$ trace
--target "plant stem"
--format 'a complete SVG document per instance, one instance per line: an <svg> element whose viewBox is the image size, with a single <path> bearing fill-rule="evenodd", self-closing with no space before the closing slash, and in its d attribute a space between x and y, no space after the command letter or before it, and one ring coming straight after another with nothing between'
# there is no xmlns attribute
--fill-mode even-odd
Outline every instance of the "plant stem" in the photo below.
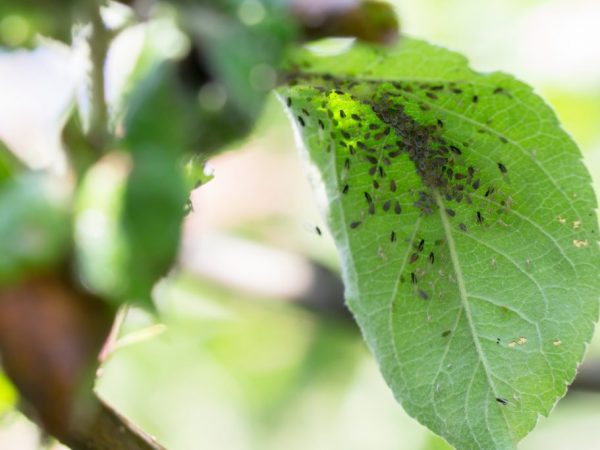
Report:
<svg viewBox="0 0 600 450"><path fill-rule="evenodd" d="M90 11L92 31L89 38L89 46L91 67L90 80L90 118L88 136L91 144L98 150L103 151L109 138L108 129L108 111L106 99L104 69L107 55L112 36L109 30L104 25L100 12L100 6L94 1Z"/></svg>

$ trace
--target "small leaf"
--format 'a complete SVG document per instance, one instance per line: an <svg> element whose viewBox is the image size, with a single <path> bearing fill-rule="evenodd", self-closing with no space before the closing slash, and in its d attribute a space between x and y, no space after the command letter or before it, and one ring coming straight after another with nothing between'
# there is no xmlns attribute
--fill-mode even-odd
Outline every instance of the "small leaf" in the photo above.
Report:
<svg viewBox="0 0 600 450"><path fill-rule="evenodd" d="M553 112L528 86L503 73L479 74L470 70L464 57L418 40L405 39L391 51L357 45L344 55L322 58L301 49L291 60L290 87L280 91L303 141L316 185L327 199L326 216L341 257L347 302L397 399L411 415L460 449L510 449L534 427L540 414L547 415L573 378L597 319L600 259L597 244L596 200L577 147L559 125Z"/></svg>
<svg viewBox="0 0 600 450"><path fill-rule="evenodd" d="M41 173L33 172L25 172L4 182L0 187L0 285L15 283L32 272L39 271L59 265L66 256L70 241L70 209L69 196L64 185L57 180Z"/></svg>

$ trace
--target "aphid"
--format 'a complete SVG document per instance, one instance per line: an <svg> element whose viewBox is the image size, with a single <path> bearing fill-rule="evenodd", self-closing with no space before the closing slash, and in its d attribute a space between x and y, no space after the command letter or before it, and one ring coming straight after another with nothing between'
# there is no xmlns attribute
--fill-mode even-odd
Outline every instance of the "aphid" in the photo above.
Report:
<svg viewBox="0 0 600 450"><path fill-rule="evenodd" d="M502 405L504 405L504 406L508 404L508 400L507 400L503 398L498 397L497 399L496 397L496 401Z"/></svg>
<svg viewBox="0 0 600 450"><path fill-rule="evenodd" d="M291 97L287 97L287 106L290 107L291 107L292 103L292 101Z"/></svg>
<svg viewBox="0 0 600 450"><path fill-rule="evenodd" d="M499 337L496 339L496 344L498 344L499 345L501 341Z"/></svg>
<svg viewBox="0 0 600 450"><path fill-rule="evenodd" d="M395 242L397 238L396 239L396 235L395 231L392 231L390 235L390 240L391 242Z"/></svg>
<svg viewBox="0 0 600 450"><path fill-rule="evenodd" d="M456 215L455 211L449 208L446 208L445 210L448 216L453 217Z"/></svg>
<svg viewBox="0 0 600 450"><path fill-rule="evenodd" d="M435 256L433 252L430 252L429 255L429 262L432 264L434 264L435 260Z"/></svg>
<svg viewBox="0 0 600 450"><path fill-rule="evenodd" d="M387 212L390 209L391 205L391 200L388 200L384 202L383 206L383 210Z"/></svg>
<svg viewBox="0 0 600 450"><path fill-rule="evenodd" d="M438 98L438 96L432 92L426 92L426 96L434 100L437 100Z"/></svg>
<svg viewBox="0 0 600 450"><path fill-rule="evenodd" d="M478 212L477 210L477 222L478 224L482 224L484 222L484 218L479 210Z"/></svg>
<svg viewBox="0 0 600 450"><path fill-rule="evenodd" d="M473 103L478 103L478 96L476 95L475 94L472 98Z"/></svg>
<svg viewBox="0 0 600 450"><path fill-rule="evenodd" d="M429 295L424 291L420 289L418 291L419 296L424 300L428 300L429 299Z"/></svg>
<svg viewBox="0 0 600 450"><path fill-rule="evenodd" d="M409 261L410 265L411 264L415 263L418 260L419 256L417 253L413 253L410 258Z"/></svg>
<svg viewBox="0 0 600 450"><path fill-rule="evenodd" d="M500 172L504 174L507 173L507 169L505 165L500 162L497 163Z"/></svg>
<svg viewBox="0 0 600 450"><path fill-rule="evenodd" d="M461 155L462 153L462 151L455 146L454 145L450 145L450 150L454 153L458 155Z"/></svg>
<svg viewBox="0 0 600 450"><path fill-rule="evenodd" d="M359 116L356 114L351 114L351 118L355 120L355 121L359 121L361 120Z"/></svg>
<svg viewBox="0 0 600 450"><path fill-rule="evenodd" d="M356 153L355 148L351 145L349 145L348 148L349 153L354 156Z"/></svg>
<svg viewBox="0 0 600 450"><path fill-rule="evenodd" d="M448 331L444 331L442 334L442 337L447 337L451 334L451 330L446 330Z"/></svg>
<svg viewBox="0 0 600 450"><path fill-rule="evenodd" d="M360 149L366 150L367 148L367 147L363 142L359 141L357 141L356 144Z"/></svg>
<svg viewBox="0 0 600 450"><path fill-rule="evenodd" d="M484 196L487 197L492 194L494 193L495 188L492 186L491 186L486 190L486 194L485 192Z"/></svg>
<svg viewBox="0 0 600 450"><path fill-rule="evenodd" d="M442 90L444 86L442 85L434 85L436 86L432 86L430 89L434 91L438 91Z"/></svg>
<svg viewBox="0 0 600 450"><path fill-rule="evenodd" d="M473 182L472 187L475 191L476 190L480 187L480 179L478 179Z"/></svg>
<svg viewBox="0 0 600 450"><path fill-rule="evenodd" d="M468 174L469 177L473 177L475 170L472 166L469 166L467 170Z"/></svg>
<svg viewBox="0 0 600 450"><path fill-rule="evenodd" d="M343 130L342 129L341 134L342 134L344 138L349 139L351 138L351 136L347 131Z"/></svg>
<svg viewBox="0 0 600 450"><path fill-rule="evenodd" d="M384 130L383 134L386 136L388 136L390 133L391 132L391 128L389 127L388 127Z"/></svg>
<svg viewBox="0 0 600 450"><path fill-rule="evenodd" d="M401 211L402 211L400 203L397 201L396 200L394 211L395 209L395 213L399 215L400 213L401 215Z"/></svg>
<svg viewBox="0 0 600 450"><path fill-rule="evenodd" d="M375 130L379 128L379 125L372 123L368 125L370 130Z"/></svg>
<svg viewBox="0 0 600 450"><path fill-rule="evenodd" d="M373 201L371 195L367 192L364 192L364 195L366 200L370 205Z"/></svg>
<svg viewBox="0 0 600 450"><path fill-rule="evenodd" d="M388 158L384 156L383 158L382 156L382 161L385 165L389 166L391 165L391 161L388 159L390 158Z"/></svg>
<svg viewBox="0 0 600 450"><path fill-rule="evenodd" d="M310 113L304 108L302 108L302 112L307 116L310 116Z"/></svg>
<svg viewBox="0 0 600 450"><path fill-rule="evenodd" d="M504 136L499 136L499 140L503 143L505 144L509 142L508 141Z"/></svg>
<svg viewBox="0 0 600 450"><path fill-rule="evenodd" d="M379 133L374 136L375 141L376 140L377 141L381 140L384 136L384 133L382 132Z"/></svg>
<svg viewBox="0 0 600 450"><path fill-rule="evenodd" d="M333 91L335 92L335 93L339 95L344 95L344 92L340 90L337 89Z"/></svg>
<svg viewBox="0 0 600 450"><path fill-rule="evenodd" d="M368 155L367 154L366 158L370 163L375 165L376 164L378 163L378 159L372 156Z"/></svg>
<svg viewBox="0 0 600 450"><path fill-rule="evenodd" d="M442 120L441 119L437 119L437 124L439 128L443 128L444 126L444 124Z"/></svg>
<svg viewBox="0 0 600 450"><path fill-rule="evenodd" d="M464 232L467 232L467 228L465 224L461 222L459 225L460 230Z"/></svg>
<svg viewBox="0 0 600 450"><path fill-rule="evenodd" d="M350 168L351 163L349 158L346 158L344 162L344 168L347 170L351 169Z"/></svg>
<svg viewBox="0 0 600 450"><path fill-rule="evenodd" d="M457 180L465 179L467 176L463 174L458 173L456 174L455 174L454 178Z"/></svg>
<svg viewBox="0 0 600 450"><path fill-rule="evenodd" d="M373 179L373 180L372 184L374 189L378 190L380 186L377 180Z"/></svg>
<svg viewBox="0 0 600 450"><path fill-rule="evenodd" d="M301 116L297 116L298 121L302 127L305 127L305 123L304 119Z"/></svg>
<svg viewBox="0 0 600 450"><path fill-rule="evenodd" d="M340 110L339 113L341 119L342 117L342 119L346 117L346 115L344 111L345 110Z"/></svg>
<svg viewBox="0 0 600 450"><path fill-rule="evenodd" d="M315 230L318 235L321 236L322 234L322 233L321 229L317 226L315 226Z"/></svg>
<svg viewBox="0 0 600 450"><path fill-rule="evenodd" d="M391 158L398 157L396 156L400 155L401 151L395 151L391 152L387 155Z"/></svg>
<svg viewBox="0 0 600 450"><path fill-rule="evenodd" d="M381 178L384 178L385 176L385 172L382 166L379 166L379 173Z"/></svg>
<svg viewBox="0 0 600 450"><path fill-rule="evenodd" d="M345 185L343 188L342 192L343 194L347 194L349 190L349 186L350 185L346 184Z"/></svg>
<svg viewBox="0 0 600 450"><path fill-rule="evenodd" d="M420 103L419 106L421 110L426 111L428 111L432 108L428 105L423 103Z"/></svg>
<svg viewBox="0 0 600 450"><path fill-rule="evenodd" d="M351 229L355 229L360 226L362 222L360 221L353 221L350 225Z"/></svg>
<svg viewBox="0 0 600 450"><path fill-rule="evenodd" d="M417 284L418 280L416 274L413 272L411 272L411 283L413 284Z"/></svg>
<svg viewBox="0 0 600 450"><path fill-rule="evenodd" d="M424 248L425 240L423 239L421 239L417 247L418 251L421 252L422 252Z"/></svg>
<svg viewBox="0 0 600 450"><path fill-rule="evenodd" d="M324 130L325 128L325 126L322 120L320 119L319 118L318 123L320 127L320 128Z"/></svg>
<svg viewBox="0 0 600 450"><path fill-rule="evenodd" d="M463 91L462 90L457 88L454 88L450 90L455 94L462 94Z"/></svg>
<svg viewBox="0 0 600 450"><path fill-rule="evenodd" d="M396 192L397 187L396 184L395 180L391 180L390 183L390 191L392 192Z"/></svg>
<svg viewBox="0 0 600 450"><path fill-rule="evenodd" d="M377 167L377 166L372 166L369 170L368 174L372 176L376 173Z"/></svg>

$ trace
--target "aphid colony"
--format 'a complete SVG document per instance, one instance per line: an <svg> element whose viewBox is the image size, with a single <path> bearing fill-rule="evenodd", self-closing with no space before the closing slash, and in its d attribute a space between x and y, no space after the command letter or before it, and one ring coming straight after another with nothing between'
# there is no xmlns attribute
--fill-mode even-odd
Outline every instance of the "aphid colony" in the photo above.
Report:
<svg viewBox="0 0 600 450"><path fill-rule="evenodd" d="M477 193L483 184L479 169L468 163L465 154L473 142L454 142L444 135L446 125L444 117L417 121L407 113L408 105L416 103L421 111L432 111L425 114L433 115L432 106L444 96L467 96L475 107L480 101L479 93L468 93L469 87L459 87L457 83L438 84L407 82L384 83L376 81L364 80L360 82L361 89L354 89L359 83L336 78L330 75L314 75L302 74L291 80L290 85L296 84L303 78L310 78L310 84L321 101L321 118L313 119L305 107L301 107L297 119L302 128L316 123L327 141L333 141L337 159L343 154L343 167L339 181L341 194L346 197L353 189L347 177L354 165L352 161L367 163L366 173L371 177L372 190L360 189L365 207L364 212L349 222L350 230L358 230L370 217L379 213L401 215L406 207L411 206L417 209L422 216L428 216L439 210L433 192L437 192L444 202L443 214L454 221L457 230L467 234L469 221L475 226L484 226L489 210L474 205L474 198L481 203L498 195L497 186L491 183L485 186L485 194ZM407 155L423 185L414 191L412 204L400 201L398 181L388 176L386 168L393 165L393 159ZM430 300L430 294L419 286L419 278L423 271L416 270L413 266L424 263L432 266L437 262L433 248L425 251L426 241L420 238L408 255L407 265L415 295L424 300ZM464 203L472 206L472 216L459 218L455 206ZM505 179L508 169L504 162L498 161L496 165L499 175ZM388 236L392 245L400 238L393 229ZM511 95L503 88L498 87L491 94ZM478 133L490 133L484 128L479 128ZM497 136L504 143L509 142L504 136ZM343 104L349 104L350 112L344 109ZM505 210L508 202L500 200ZM292 106L292 100L288 97L287 105ZM351 107L353 100L360 107ZM373 113L379 121L374 122ZM363 116L365 109L370 112ZM332 150L327 144L327 152ZM501 208L494 213L502 213Z"/></svg>

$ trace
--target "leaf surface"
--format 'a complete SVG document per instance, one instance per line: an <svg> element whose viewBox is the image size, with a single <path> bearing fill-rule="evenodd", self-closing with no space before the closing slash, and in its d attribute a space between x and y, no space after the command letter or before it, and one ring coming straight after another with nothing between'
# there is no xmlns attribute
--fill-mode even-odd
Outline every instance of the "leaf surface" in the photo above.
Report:
<svg viewBox="0 0 600 450"><path fill-rule="evenodd" d="M597 319L599 289L596 202L579 150L559 125L553 112L528 86L503 73L480 74L470 70L463 56L407 37L393 49L377 49L360 44L338 56L320 57L304 49L291 56L289 86L280 91L294 120L315 185L325 201L325 213L340 255L348 303L390 387L407 412L460 449L510 449L534 427L540 414L547 415L574 376Z"/></svg>

